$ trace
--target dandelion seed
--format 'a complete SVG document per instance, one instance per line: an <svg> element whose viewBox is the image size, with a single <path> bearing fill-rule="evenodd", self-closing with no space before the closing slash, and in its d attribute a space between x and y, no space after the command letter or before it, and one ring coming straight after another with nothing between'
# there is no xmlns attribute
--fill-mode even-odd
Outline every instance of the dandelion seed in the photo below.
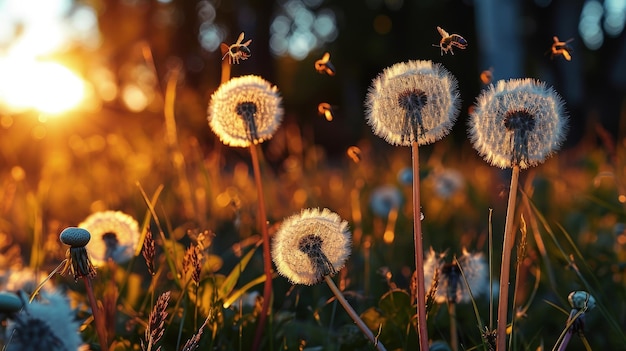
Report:
<svg viewBox="0 0 626 351"><path fill-rule="evenodd" d="M424 266L424 283L427 289L430 288L433 282L433 277L438 276L438 286L435 296L436 303L467 303L471 301L470 295L467 288L468 284L473 297L477 297L488 294L489 288L488 268L484 256L480 253L471 254L464 248L462 256L457 258L458 262L446 263L445 261L446 253L437 253L431 248L425 259ZM467 286L463 278L460 270L462 269L467 281Z"/></svg>
<svg viewBox="0 0 626 351"><path fill-rule="evenodd" d="M321 281L325 276L332 275L341 270L350 254L351 235L347 228L348 224L336 214L327 209L322 210L316 209L307 209L298 214L285 219L275 235L273 242L272 257L279 273L295 284L313 285Z"/></svg>
<svg viewBox="0 0 626 351"><path fill-rule="evenodd" d="M283 110L281 106L282 100L279 95L277 87L272 85L259 76L248 75L231 79L227 82L222 84L212 96L208 110L208 120L211 128L224 144L235 147L246 147L252 144L257 144L271 138L280 125L283 115Z"/></svg>
<svg viewBox="0 0 626 351"><path fill-rule="evenodd" d="M507 168L517 165L522 169L540 164L560 146L564 139L567 128L567 117L564 110L564 104L559 95L551 88L547 88L545 84L531 79L514 79L506 81L499 81L479 96L473 112L470 116L469 125L469 134L474 147L485 160L494 166L502 168Z"/></svg>
<svg viewBox="0 0 626 351"><path fill-rule="evenodd" d="M368 124L372 127L374 133L393 145L410 146L414 140L420 145L430 144L440 139L449 133L459 113L460 99L456 79L444 68L440 65L429 61L409 61L396 64L386 69L371 84L366 101L366 115Z"/></svg>
<svg viewBox="0 0 626 351"><path fill-rule="evenodd" d="M92 240L87 244L87 248L96 266L102 266L110 259L119 264L128 262L134 255L135 249L138 244L140 236L138 222L131 216L120 211L100 211L92 214L77 226L83 228L90 232L92 236Z"/></svg>
<svg viewBox="0 0 626 351"><path fill-rule="evenodd" d="M32 351L44 349L54 351L78 350L85 347L79 333L80 324L76 319L75 313L71 308L66 297L57 293L42 292L40 299L25 305L23 309L12 317L6 330L6 351Z"/></svg>

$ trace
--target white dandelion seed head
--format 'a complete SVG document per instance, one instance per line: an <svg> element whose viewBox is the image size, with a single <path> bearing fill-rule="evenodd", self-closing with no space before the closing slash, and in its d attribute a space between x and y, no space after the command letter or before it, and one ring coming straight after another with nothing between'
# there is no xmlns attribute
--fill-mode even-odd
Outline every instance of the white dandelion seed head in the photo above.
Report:
<svg viewBox="0 0 626 351"><path fill-rule="evenodd" d="M294 284L312 285L321 281L325 275L332 275L342 269L351 252L351 234L348 228L348 223L341 219L339 215L327 209L305 209L299 214L294 215L284 220L273 239L272 257L279 273Z"/></svg>
<svg viewBox="0 0 626 351"><path fill-rule="evenodd" d="M102 266L110 258L117 263L126 263L133 257L139 240L140 235L138 222L131 216L120 211L103 211L93 213L77 226L91 232L91 239L86 247L92 262L96 266Z"/></svg>
<svg viewBox="0 0 626 351"><path fill-rule="evenodd" d="M9 321L5 340L11 339L5 350L10 351L33 351L43 349L54 351L79 350L84 347L79 331L81 323L77 321L75 313L70 306L68 299L59 293L52 293L42 292L39 299L27 305Z"/></svg>
<svg viewBox="0 0 626 351"><path fill-rule="evenodd" d="M477 102L468 122L470 139L474 147L485 160L492 165L501 168L509 168L516 164L523 169L540 164L557 150L564 140L567 130L568 118L564 108L564 103L558 94L553 88L549 88L542 82L527 78L498 81L496 85L492 85L477 98Z"/></svg>
<svg viewBox="0 0 626 351"><path fill-rule="evenodd" d="M437 253L431 248L424 261L424 285L427 290L431 287L433 278L438 271L438 286L435 295L435 301L438 303L445 303L449 301L455 303L467 303L471 301L470 293L475 298L488 294L489 288L489 283L488 266L482 253L470 253L464 248L462 256L457 257L458 265L456 262L448 263L445 261L446 253ZM470 290L467 289L468 285Z"/></svg>
<svg viewBox="0 0 626 351"><path fill-rule="evenodd" d="M252 75L248 75L234 78L222 84L212 96L208 109L208 120L211 128L224 144L235 147L246 147L270 139L279 127L283 117L282 100L278 92L278 88L272 85L261 77Z"/></svg>
<svg viewBox="0 0 626 351"><path fill-rule="evenodd" d="M460 99L457 80L440 64L429 61L414 60L395 64L387 68L377 77L373 80L366 98L366 118L374 133L393 145L410 146L414 140L420 145L430 144L442 138L448 134L453 126L459 113Z"/></svg>

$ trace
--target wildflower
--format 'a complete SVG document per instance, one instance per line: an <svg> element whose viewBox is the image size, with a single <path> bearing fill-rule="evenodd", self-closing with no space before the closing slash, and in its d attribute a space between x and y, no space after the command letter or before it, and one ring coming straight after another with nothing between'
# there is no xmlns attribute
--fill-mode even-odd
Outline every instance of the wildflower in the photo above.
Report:
<svg viewBox="0 0 626 351"><path fill-rule="evenodd" d="M540 164L560 146L564 139L567 128L567 117L564 110L562 98L551 88L547 88L544 83L531 79L513 79L506 81L499 81L479 96L469 121L469 134L474 147L485 160L494 166L502 168L507 168L516 165L523 169Z"/></svg>
<svg viewBox="0 0 626 351"><path fill-rule="evenodd" d="M403 201L403 197L402 194L398 188L392 185L386 185L375 188L370 197L370 206L375 215L382 217L386 219L389 214L395 207L396 211L401 205Z"/></svg>
<svg viewBox="0 0 626 351"><path fill-rule="evenodd" d="M435 301L438 303L466 303L471 301L469 291L475 297L485 294L489 291L489 282L487 265L483 256L481 253L471 254L464 248L462 256L457 258L458 262L446 263L445 260L446 253L437 253L431 248L424 262L424 283L427 289L432 285L434 275L438 276L437 290L435 294ZM461 269L467 281L467 286L464 280ZM466 290L469 284L470 291Z"/></svg>
<svg viewBox="0 0 626 351"><path fill-rule="evenodd" d="M153 277L156 273L154 264L155 250L155 243L152 234L149 229L146 233L142 250L142 254L145 260L149 272Z"/></svg>
<svg viewBox="0 0 626 351"><path fill-rule="evenodd" d="M374 133L393 145L410 146L414 141L421 145L433 143L448 134L457 118L459 111L460 99L456 79L444 68L440 65L429 61L409 61L396 64L386 69L373 81L368 93L366 103L367 122L371 125Z"/></svg>
<svg viewBox="0 0 626 351"><path fill-rule="evenodd" d="M347 228L348 224L335 213L327 209L322 210L316 209L305 209L301 213L285 219L274 237L272 254L273 260L277 267L278 272L295 284L313 285L321 281L325 276L333 275L343 267L350 253L351 234Z"/></svg>
<svg viewBox="0 0 626 351"><path fill-rule="evenodd" d="M43 349L55 351L78 350L84 346L79 333L80 324L75 318L75 313L70 307L68 299L60 294L50 293L41 293L41 299L25 305L21 311L13 316L9 323L6 331L7 351L17 350L24 351L39 350Z"/></svg>
<svg viewBox="0 0 626 351"><path fill-rule="evenodd" d="M64 266L61 271L61 274L65 274L69 270L76 280L79 278L84 277L91 279L96 276L96 272L85 247L90 240L91 237L90 232L82 228L68 227L61 232L60 236L60 240L62 243L70 246L66 254L66 261Z"/></svg>
<svg viewBox="0 0 626 351"><path fill-rule="evenodd" d="M212 96L208 110L208 120L211 128L224 144L235 147L246 147L252 144L257 144L271 138L280 125L283 115L281 104L282 100L279 95L277 87L272 85L261 77L252 75L248 75L231 79L227 82L222 84Z"/></svg>
<svg viewBox="0 0 626 351"><path fill-rule="evenodd" d="M146 347L142 339L141 343L144 350L151 350L154 345L161 339L165 331L164 325L168 315L166 310L168 306L171 292L167 291L160 295L150 314L148 326L145 331Z"/></svg>
<svg viewBox="0 0 626 351"><path fill-rule="evenodd" d="M133 256L140 237L138 222L132 217L120 211L102 211L94 213L86 218L78 227L83 228L89 231L93 237L91 241L87 244L87 248L96 266L100 266L110 259L117 263L124 263L130 260Z"/></svg>

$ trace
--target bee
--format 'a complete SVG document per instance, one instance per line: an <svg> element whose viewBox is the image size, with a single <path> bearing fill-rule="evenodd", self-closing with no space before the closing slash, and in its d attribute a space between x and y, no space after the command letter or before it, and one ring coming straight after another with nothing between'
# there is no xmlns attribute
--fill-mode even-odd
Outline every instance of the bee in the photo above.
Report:
<svg viewBox="0 0 626 351"><path fill-rule="evenodd" d="M227 44L223 43L220 45L222 52L225 52L222 60L229 56L229 63L232 64L234 63L239 64L239 60L246 60L251 56L251 52L248 46L252 41L252 39L247 40L245 43L242 43L244 36L244 32L241 32L235 44L228 46Z"/></svg>
<svg viewBox="0 0 626 351"><path fill-rule="evenodd" d="M326 120L328 121L332 121L333 119L333 112L332 107L330 104L323 102L318 105L318 114L325 116Z"/></svg>
<svg viewBox="0 0 626 351"><path fill-rule="evenodd" d="M329 52L325 52L322 58L316 61L315 64L315 69L321 74L325 73L330 76L334 76L335 74L335 69L331 62L330 61L330 54Z"/></svg>
<svg viewBox="0 0 626 351"><path fill-rule="evenodd" d="M439 45L433 44L434 47L440 47L441 53L442 56L449 51L454 56L453 47L461 49L465 49L468 45L466 40L462 36L458 34L453 34L451 35L442 28L438 26L436 27L442 38L440 41Z"/></svg>
<svg viewBox="0 0 626 351"><path fill-rule="evenodd" d="M559 40L558 36L553 36L553 43L551 49L551 58L554 58L556 56L561 55L568 61L572 60L571 59L571 51L573 51L573 49L569 46L567 44L574 40L572 38L564 42Z"/></svg>

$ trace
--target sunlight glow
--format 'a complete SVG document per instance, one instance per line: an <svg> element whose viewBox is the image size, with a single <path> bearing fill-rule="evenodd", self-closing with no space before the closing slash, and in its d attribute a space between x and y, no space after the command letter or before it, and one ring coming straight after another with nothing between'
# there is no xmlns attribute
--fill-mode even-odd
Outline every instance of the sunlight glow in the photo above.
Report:
<svg viewBox="0 0 626 351"><path fill-rule="evenodd" d="M1 57L0 63L0 104L13 112L20 112L32 109L51 115L58 115L79 106L85 95L85 83L80 77L66 67L56 62L48 62L12 57Z"/></svg>

